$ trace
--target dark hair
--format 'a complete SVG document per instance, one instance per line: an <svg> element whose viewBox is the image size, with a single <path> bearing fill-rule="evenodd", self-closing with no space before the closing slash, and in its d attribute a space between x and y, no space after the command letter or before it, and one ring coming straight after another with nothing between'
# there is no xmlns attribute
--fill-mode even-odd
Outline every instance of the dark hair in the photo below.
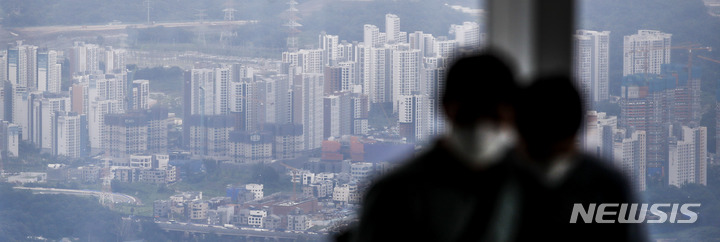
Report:
<svg viewBox="0 0 720 242"><path fill-rule="evenodd" d="M522 101L517 103L516 112L516 123L521 137L528 143L528 147L538 151L550 152L550 147L565 139L575 137L582 123L583 117L583 108L580 94L575 87L569 77L563 76L552 76L537 79L529 86L521 91Z"/></svg>
<svg viewBox="0 0 720 242"><path fill-rule="evenodd" d="M497 54L487 52L482 54L463 57L454 62L447 73L445 85L445 90L442 96L442 104L446 107L451 104L458 105L457 115L452 121L457 124L469 124L474 122L479 118L489 118L493 119L497 118L499 105L504 104L511 104L512 100L518 89L514 79L513 73L509 66L499 58Z"/></svg>

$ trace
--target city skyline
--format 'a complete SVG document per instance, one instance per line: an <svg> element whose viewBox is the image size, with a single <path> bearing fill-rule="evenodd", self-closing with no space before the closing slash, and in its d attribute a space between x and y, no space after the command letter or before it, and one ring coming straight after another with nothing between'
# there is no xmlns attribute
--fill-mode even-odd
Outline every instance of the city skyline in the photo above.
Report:
<svg viewBox="0 0 720 242"><path fill-rule="evenodd" d="M451 129L440 103L446 74L454 59L482 52L490 42L484 20L458 21L444 27L443 35L433 34L392 11L378 13L374 23L353 24L351 38L339 32L323 31L309 39L304 29L310 23L292 0L282 16L283 42L267 49L257 48L271 57L249 57L236 55L238 50L252 47L231 44L237 17L235 8L227 7L225 22L208 22L206 27L193 26L193 49L177 50L169 44L129 45L117 40L133 36L63 39L63 46L46 47L43 40L16 41L0 51L0 169L4 180L22 183L80 184L79 188L97 189L104 206L114 190L147 185L158 186L157 196L140 204L120 203L119 207L147 217L171 232L179 223L209 229L309 235L331 233L357 218L355 212L372 180L393 170L406 159L431 146ZM711 50L698 44L672 45L689 37L652 28L642 29L627 35L605 28L577 28L573 33L572 76L587 112L576 143L578 150L600 158L624 173L634 191L653 194L663 187L681 188L712 185L720 137L720 96L709 97L707 74L714 71L698 66L700 54L691 50ZM5 165L28 157L42 157L44 165L23 170ZM218 39L209 34L212 27L223 31ZM480 72L477 81L493 81ZM226 53L218 53L211 48L227 48ZM247 24L262 30L265 26L254 23ZM675 50L688 51L686 56L677 55Z"/></svg>

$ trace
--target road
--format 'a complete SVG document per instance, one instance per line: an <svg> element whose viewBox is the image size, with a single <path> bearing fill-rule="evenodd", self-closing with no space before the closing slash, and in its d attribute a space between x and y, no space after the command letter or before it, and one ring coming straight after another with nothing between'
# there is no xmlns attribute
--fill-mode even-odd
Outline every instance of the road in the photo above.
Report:
<svg viewBox="0 0 720 242"><path fill-rule="evenodd" d="M66 189L48 188L32 187L14 187L14 189L26 190L30 190L35 194L63 194L85 196L91 196L100 197L103 192L97 191L84 190ZM132 196L124 194L118 193L112 193L112 198L115 203L123 203L136 204L140 201L138 199Z"/></svg>
<svg viewBox="0 0 720 242"><path fill-rule="evenodd" d="M243 228L228 228L203 224L181 223L157 222L155 223L162 229L166 231L177 231L193 233L214 234L232 236L249 237L268 238L288 240L297 240L302 238L308 241L324 241L327 239L327 235L314 233L296 232L285 232L267 231Z"/></svg>

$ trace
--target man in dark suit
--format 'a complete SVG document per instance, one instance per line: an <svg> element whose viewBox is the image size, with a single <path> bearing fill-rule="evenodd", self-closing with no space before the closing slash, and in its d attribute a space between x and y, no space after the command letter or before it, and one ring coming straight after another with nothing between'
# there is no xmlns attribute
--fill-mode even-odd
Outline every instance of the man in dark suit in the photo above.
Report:
<svg viewBox="0 0 720 242"><path fill-rule="evenodd" d="M584 113L580 95L569 77L555 76L537 79L521 92L524 101L517 103L516 121L520 139L518 153L524 171L521 176L523 187L522 220L517 239L525 241L529 240L550 239L557 241L646 241L643 225L632 223L619 223L619 207L607 210L610 214L602 217L615 223L597 223L595 219L589 224L581 219L571 222L572 213L577 204L582 205L585 213L591 204L627 204L635 202L631 187L627 179L608 162L583 154L576 144Z"/></svg>

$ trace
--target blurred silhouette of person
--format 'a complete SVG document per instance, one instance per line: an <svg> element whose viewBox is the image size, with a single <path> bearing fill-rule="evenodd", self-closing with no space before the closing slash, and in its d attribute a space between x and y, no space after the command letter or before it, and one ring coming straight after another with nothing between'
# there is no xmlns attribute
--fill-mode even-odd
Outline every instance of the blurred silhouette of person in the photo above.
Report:
<svg viewBox="0 0 720 242"><path fill-rule="evenodd" d="M357 228L342 236L338 240L350 239L356 241L503 241L510 237L517 216L514 212L519 190L511 177L514 173L511 162L506 162L515 143L513 100L518 91L511 69L497 55L489 53L460 58L450 67L446 79L444 94L441 99L446 119L451 126L451 131L433 144L423 153L374 183L364 197Z"/></svg>
<svg viewBox="0 0 720 242"><path fill-rule="evenodd" d="M616 214L605 215L602 219L613 220L615 223L586 223L579 217L575 224L570 222L574 204L582 204L586 210L592 202L598 205L605 203L633 203L634 199L630 185L626 178L608 162L604 162L582 153L576 145L578 133L583 121L584 113L580 95L569 78L562 76L540 78L521 91L522 101L516 104L516 123L519 133L519 155L528 172L523 174L523 202L521 229L517 239L522 241L549 239L559 241L646 241L643 224L618 223L618 207L605 210Z"/></svg>

